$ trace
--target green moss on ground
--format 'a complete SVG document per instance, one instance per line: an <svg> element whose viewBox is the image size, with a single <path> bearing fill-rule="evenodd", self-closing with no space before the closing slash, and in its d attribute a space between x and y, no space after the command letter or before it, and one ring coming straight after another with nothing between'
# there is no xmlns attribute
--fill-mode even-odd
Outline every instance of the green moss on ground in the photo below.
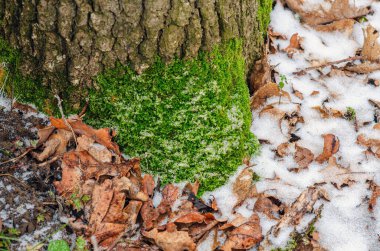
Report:
<svg viewBox="0 0 380 251"><path fill-rule="evenodd" d="M259 0L259 4L258 9L257 19L259 23L260 30L262 33L265 38L267 34L267 30L270 22L270 14L272 10L273 0Z"/></svg>
<svg viewBox="0 0 380 251"><path fill-rule="evenodd" d="M35 105L38 109L49 115L53 115L60 116L59 109L58 109L54 95L57 91L52 89L48 86L42 85L42 79L37 76L33 78L24 77L21 73L20 65L22 54L9 46L7 42L0 38L0 63L2 64L0 67L4 71L0 83L0 95L2 91L9 97L13 98L18 101ZM69 85L61 88L63 91L58 92L60 96L64 101L63 105L65 112L68 114L76 112L72 107L72 104L65 102L67 100L74 88Z"/></svg>
<svg viewBox="0 0 380 251"><path fill-rule="evenodd" d="M143 171L159 175L163 183L199 180L201 184L200 193L214 189L224 184L241 163L243 158L254 154L259 147L259 143L250 131L251 119L251 114L249 106L249 94L244 75L245 67L241 42L233 41L227 44L214 49L211 53L204 53L194 60L177 60L167 65L158 61L141 75L137 75L129 66L120 66L103 74L97 78L98 90L90 92L90 110L88 122L97 127L117 127L118 132L117 141L123 148L126 154L130 156L138 156L142 158L141 164Z"/></svg>

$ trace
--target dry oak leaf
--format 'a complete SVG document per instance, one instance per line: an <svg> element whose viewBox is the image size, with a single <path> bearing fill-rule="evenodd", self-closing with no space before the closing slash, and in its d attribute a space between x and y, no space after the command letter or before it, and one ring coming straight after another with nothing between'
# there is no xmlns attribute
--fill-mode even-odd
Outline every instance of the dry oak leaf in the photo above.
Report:
<svg viewBox="0 0 380 251"><path fill-rule="evenodd" d="M270 82L271 82L271 68L268 59L268 44L266 44L261 54L261 58L255 62L254 68L252 73L250 77L250 84L251 90L253 93L260 89L261 87Z"/></svg>
<svg viewBox="0 0 380 251"><path fill-rule="evenodd" d="M235 207L241 204L245 199L251 195L251 193L253 186L253 172L250 168L246 168L239 174L235 181L233 185L233 192L236 196L237 201L236 199Z"/></svg>
<svg viewBox="0 0 380 251"><path fill-rule="evenodd" d="M53 182L58 194L65 196L67 195L68 196L79 188L81 184L82 172L78 165L77 164L80 160L79 153L73 152L68 152L63 155L62 166L62 177L61 181L55 181Z"/></svg>
<svg viewBox="0 0 380 251"><path fill-rule="evenodd" d="M354 18L366 15L370 12L369 7L364 7L360 8L350 5L350 0L337 0L331 1L331 8L326 8L320 4L317 9L309 10L305 10L303 7L304 0L285 0L288 7L300 15L301 19L306 23L313 26L315 25L324 24L344 19L354 19Z"/></svg>
<svg viewBox="0 0 380 251"><path fill-rule="evenodd" d="M338 31L344 33L349 36L352 34L354 25L355 24L355 20L351 19L344 19L336 21L325 25L319 25L314 28L318 31L325 32L331 32Z"/></svg>
<svg viewBox="0 0 380 251"><path fill-rule="evenodd" d="M309 149L301 147L297 145L296 146L296 151L294 157L294 159L300 168L307 168L309 165L314 159L314 155Z"/></svg>
<svg viewBox="0 0 380 251"><path fill-rule="evenodd" d="M373 211L377 203L377 200L380 195L380 186L379 186L372 181L371 180L370 186L370 190L371 188L372 193L371 197L369 201L369 208L368 206L369 211Z"/></svg>
<svg viewBox="0 0 380 251"><path fill-rule="evenodd" d="M153 176L149 174L145 174L142 180L142 191L150 197L152 196L154 192L155 184Z"/></svg>
<svg viewBox="0 0 380 251"><path fill-rule="evenodd" d="M43 161L50 157L54 155L60 155L66 152L67 150L67 146L70 141L72 138L72 133L69 132L65 130L59 129L55 132L57 133L52 133L48 139L44 144L44 150L40 153L33 153L33 156L39 161Z"/></svg>
<svg viewBox="0 0 380 251"><path fill-rule="evenodd" d="M101 223L101 224L97 226L95 233L93 234L96 238L97 242L103 247L107 247L111 245L116 239L126 228L126 224L110 223Z"/></svg>
<svg viewBox="0 0 380 251"><path fill-rule="evenodd" d="M113 196L113 184L112 180L108 179L106 179L103 183L99 184L95 184L92 195L91 203L91 207L89 223L91 227L95 230L97 230L98 226L101 226L103 220L107 213L111 203Z"/></svg>
<svg viewBox="0 0 380 251"><path fill-rule="evenodd" d="M186 250L190 251L195 250L196 246L192 239L189 235L188 232L182 231L177 231L177 229L169 229L172 231L165 230L167 231L159 232L156 228L149 231L145 231L141 233L146 237L154 240L155 244L165 251L181 251Z"/></svg>
<svg viewBox="0 0 380 251"><path fill-rule="evenodd" d="M355 183L357 178L360 177L369 178L369 175L363 174L351 174L349 170L338 165L335 157L331 157L328 162L328 166L319 172L322 174L324 182L333 184L337 189L341 189L342 187L349 186Z"/></svg>
<svg viewBox="0 0 380 251"><path fill-rule="evenodd" d="M334 154L338 152L340 146L340 142L338 138L334 135L332 134L327 134L323 135L324 140L324 144L323 151L316 159L317 162L322 163L326 161Z"/></svg>
<svg viewBox="0 0 380 251"><path fill-rule="evenodd" d="M261 228L260 224L260 220L257 214L255 212L247 222L232 230L228 235L228 237L221 249L225 251L229 251L237 249L244 249L246 250L251 248L262 241L263 237Z"/></svg>
<svg viewBox="0 0 380 251"><path fill-rule="evenodd" d="M140 214L143 222L143 225L144 229L149 230L155 227L157 222L160 215L160 214L156 208L154 208L153 204L152 199L147 200L149 201L143 203Z"/></svg>
<svg viewBox="0 0 380 251"><path fill-rule="evenodd" d="M302 39L298 34L299 33L296 33L292 35L290 39L290 44L283 50L287 53L288 57L292 58L294 54L301 51L302 49L301 45Z"/></svg>
<svg viewBox="0 0 380 251"><path fill-rule="evenodd" d="M361 53L364 59L374 62L378 62L380 59L380 45L378 42L379 35L378 31L374 30L376 29L370 25L368 25L365 31L364 35L364 37L365 35L363 48Z"/></svg>
<svg viewBox="0 0 380 251"><path fill-rule="evenodd" d="M277 147L276 152L278 156L283 157L289 155L290 148L289 150L290 144L287 142L283 142L285 143L282 143Z"/></svg>
<svg viewBox="0 0 380 251"><path fill-rule="evenodd" d="M333 117L336 118L340 118L344 117L344 114L340 111L335 109L324 107L326 106L316 106L311 108L314 108L312 109L319 111L322 118L329 118Z"/></svg>
<svg viewBox="0 0 380 251"><path fill-rule="evenodd" d="M251 102L251 107L252 109L256 109L263 105L266 100L271 97L276 96L281 96L285 97L290 100L290 94L285 91L281 91L276 83L267 83L258 90L253 96Z"/></svg>
<svg viewBox="0 0 380 251"><path fill-rule="evenodd" d="M275 217L275 213L278 213L280 210L281 208L276 204L280 204L275 199L274 201L275 198L268 196L260 196L256 202L255 201L254 210L256 212L260 212L264 214L270 219L278 220L277 219L279 218Z"/></svg>
<svg viewBox="0 0 380 251"><path fill-rule="evenodd" d="M53 126L49 126L42 128L38 130L38 137L39 139L37 144L36 147L38 147L40 146L47 141L50 136L54 131L56 128Z"/></svg>
<svg viewBox="0 0 380 251"><path fill-rule="evenodd" d="M93 139L98 143L106 147L114 152L119 155L120 153L119 147L116 143L112 142L112 137L115 135L111 135L110 129L106 128L99 129L97 130L89 126L82 122L82 120L78 117L68 118L67 121L72 128L76 134L85 135ZM58 129L64 129L71 132L71 128L68 127L63 119L59 119L52 117L50 117L51 124Z"/></svg>

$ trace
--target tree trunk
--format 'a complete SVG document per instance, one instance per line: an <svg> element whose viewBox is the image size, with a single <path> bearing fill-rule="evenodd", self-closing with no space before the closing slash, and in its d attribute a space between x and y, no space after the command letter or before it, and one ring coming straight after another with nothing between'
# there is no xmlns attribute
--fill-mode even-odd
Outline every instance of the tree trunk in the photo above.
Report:
<svg viewBox="0 0 380 251"><path fill-rule="evenodd" d="M117 62L130 63L136 71L140 72L148 67L158 56L168 62L175 57L182 58L191 58L196 56L200 50L210 50L214 45L233 38L242 38L244 42L243 51L248 72L257 56L262 41L262 37L257 20L258 1L254 0L98 0L0 0L1 35L10 45L22 52L21 71L24 75L42 76L44 84L51 87L65 85L69 82L76 86L91 84L92 78L105 69L114 67Z"/></svg>

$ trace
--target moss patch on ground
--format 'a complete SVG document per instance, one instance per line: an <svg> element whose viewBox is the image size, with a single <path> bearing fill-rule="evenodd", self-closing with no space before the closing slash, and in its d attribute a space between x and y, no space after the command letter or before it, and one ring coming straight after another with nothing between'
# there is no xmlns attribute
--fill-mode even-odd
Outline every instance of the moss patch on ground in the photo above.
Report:
<svg viewBox="0 0 380 251"><path fill-rule="evenodd" d="M259 144L254 135L250 132L251 116L249 105L249 94L244 75L245 64L242 54L242 44L238 41L232 41L224 45L220 46L209 53L202 53L196 60L177 60L167 65L158 61L141 75L137 75L129 66L120 66L103 74L97 78L98 90L90 92L90 112L87 121L96 127L116 127L118 132L117 141L123 148L127 155L141 157L141 164L143 171L159 175L163 183L200 180L201 184L200 193L212 190L224 184L241 163L244 157L250 156L258 150Z"/></svg>

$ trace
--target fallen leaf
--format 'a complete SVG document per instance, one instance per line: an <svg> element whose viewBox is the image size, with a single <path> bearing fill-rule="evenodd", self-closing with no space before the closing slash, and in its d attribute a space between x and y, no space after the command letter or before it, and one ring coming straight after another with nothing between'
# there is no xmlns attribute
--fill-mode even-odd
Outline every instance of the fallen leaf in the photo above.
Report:
<svg viewBox="0 0 380 251"><path fill-rule="evenodd" d="M311 96L315 96L319 94L320 92L315 90L309 95Z"/></svg>
<svg viewBox="0 0 380 251"><path fill-rule="evenodd" d="M194 182L193 184L189 183L187 183L184 189L184 191L187 191L194 194L195 195L197 195L200 184L199 181Z"/></svg>
<svg viewBox="0 0 380 251"><path fill-rule="evenodd" d="M360 74L365 74L372 73L372 72L380 70L380 64L378 63L374 63L366 61L365 62L357 65L346 65L343 69L348 71Z"/></svg>
<svg viewBox="0 0 380 251"><path fill-rule="evenodd" d="M257 214L255 212L249 219L249 221L232 230L228 235L228 237L221 249L227 251L238 249L243 249L247 250L253 247L257 244L262 241L263 237L261 231L260 220Z"/></svg>
<svg viewBox="0 0 380 251"><path fill-rule="evenodd" d="M206 218L205 216L198 212L191 212L187 214L183 216L182 216L175 220L175 223L181 223L185 224L194 223L203 223Z"/></svg>
<svg viewBox="0 0 380 251"><path fill-rule="evenodd" d="M219 230L225 230L232 227L238 227L248 222L249 220L249 218L247 218L238 213L239 214L236 214L233 220L224 224L220 227L219 226Z"/></svg>
<svg viewBox="0 0 380 251"><path fill-rule="evenodd" d="M215 210L211 207L205 204L201 199L196 197L193 193L190 193L188 196L188 201L190 201L198 211L203 213L208 212L214 212Z"/></svg>
<svg viewBox="0 0 380 251"><path fill-rule="evenodd" d="M300 99L301 100L305 99L304 98L303 95L300 91L296 90L294 90L294 95Z"/></svg>
<svg viewBox="0 0 380 251"><path fill-rule="evenodd" d="M345 186L349 186L356 182L356 177L353 175L351 175L349 170L338 165L335 157L331 157L328 162L328 166L319 172L322 174L324 182L333 184L337 189L340 189ZM368 175L363 175L366 176Z"/></svg>
<svg viewBox="0 0 380 251"><path fill-rule="evenodd" d="M143 203L143 205L141 209L141 213L140 213L143 223L144 229L149 230L155 227L159 218L160 214L156 208L154 208L153 203L151 199L149 199L149 200Z"/></svg>
<svg viewBox="0 0 380 251"><path fill-rule="evenodd" d="M316 159L317 162L322 163L329 159L331 156L337 152L338 152L340 145L339 139L334 135L332 134L327 134L323 135L324 140L324 144L323 151Z"/></svg>
<svg viewBox="0 0 380 251"><path fill-rule="evenodd" d="M256 212L260 212L264 214L270 219L278 220L278 218L274 215L276 214L281 210L279 202L281 203L278 199L276 204L275 202L276 201L269 196L260 196L256 202L255 201L254 210Z"/></svg>
<svg viewBox="0 0 380 251"><path fill-rule="evenodd" d="M80 135L85 135L93 139L98 143L106 147L114 152L119 155L120 151L118 145L111 140L113 136L108 128L104 128L96 130L82 122L81 118L75 117L73 118L67 119L67 121L74 131L76 133ZM64 119L59 119L52 117L50 117L51 124L58 129L63 129L68 131L72 131L65 123Z"/></svg>
<svg viewBox="0 0 380 251"><path fill-rule="evenodd" d="M294 54L301 51L302 50L301 45L302 38L296 33L292 35L290 39L290 44L283 50L287 53L288 57L292 58Z"/></svg>
<svg viewBox="0 0 380 251"><path fill-rule="evenodd" d="M373 129L378 130L380 130L380 123L376 123L373 127Z"/></svg>
<svg viewBox="0 0 380 251"><path fill-rule="evenodd" d="M171 212L171 208L175 201L178 199L179 195L179 188L171 184L169 184L165 186L162 192L162 200L158 207L157 208L160 214L170 213Z"/></svg>
<svg viewBox="0 0 380 251"><path fill-rule="evenodd" d="M253 171L250 169L246 168L239 174L235 181L233 185L233 192L236 196L237 200L236 199L235 207L241 204L251 193L252 188L253 184Z"/></svg>
<svg viewBox="0 0 380 251"><path fill-rule="evenodd" d="M37 144L36 147L38 147L40 146L47 141L50 136L54 131L56 128L53 126L49 126L42 128L38 130L38 137L39 139Z"/></svg>
<svg viewBox="0 0 380 251"><path fill-rule="evenodd" d="M314 155L309 149L301 147L296 144L296 151L294 157L294 159L300 168L307 168L309 165L314 159Z"/></svg>
<svg viewBox="0 0 380 251"><path fill-rule="evenodd" d="M142 181L142 191L150 197L153 195L155 187L155 184L153 176L149 174L145 174Z"/></svg>
<svg viewBox="0 0 380 251"><path fill-rule="evenodd" d="M86 151L99 162L102 163L111 163L113 155L112 154L107 148L102 145L95 143L95 140L85 135L82 136L77 138L77 143L78 143L77 147L77 151L81 151L85 150Z"/></svg>
<svg viewBox="0 0 380 251"><path fill-rule="evenodd" d="M278 156L283 157L289 154L289 148L290 144L287 142L283 142L285 143L281 143L277 148L276 152Z"/></svg>
<svg viewBox="0 0 380 251"><path fill-rule="evenodd" d="M367 138L364 134L360 134L357 138L357 143L360 145L368 147L371 151L372 152L373 152L376 157L380 158L380 139L375 139Z"/></svg>
<svg viewBox="0 0 380 251"><path fill-rule="evenodd" d="M156 228L149 231L145 231L142 233L146 238L153 239L156 245L160 247L162 250L167 251L179 251L188 250L190 251L195 250L196 246L192 239L186 231L177 231L176 229L173 231L167 231L159 232Z"/></svg>
<svg viewBox="0 0 380 251"><path fill-rule="evenodd" d="M369 211L373 212L374 209L377 203L377 200L380 195L380 186L379 186L372 181L370 184L370 189L372 192L371 199L370 197L369 204L369 208L368 206Z"/></svg>
<svg viewBox="0 0 380 251"><path fill-rule="evenodd" d="M103 247L106 247L112 244L112 242L116 239L118 235L124 231L127 226L125 224L109 223L105 223L98 225L98 226L96 230L93 234L96 238L97 242Z"/></svg>
<svg viewBox="0 0 380 251"><path fill-rule="evenodd" d="M379 35L378 33L373 26L369 25L368 25L364 33L364 43L361 55L363 56L363 58L370 61L379 63L380 57L380 45L378 42Z"/></svg>
<svg viewBox="0 0 380 251"><path fill-rule="evenodd" d="M259 114L260 118L263 114L269 114L274 117L277 118L282 118L285 114L285 112L272 105L268 105L262 109Z"/></svg>
<svg viewBox="0 0 380 251"><path fill-rule="evenodd" d="M364 7L360 8L350 5L350 0L337 0L331 1L331 8L325 8L321 5L318 6L318 8L311 10L307 10L307 11L303 9L303 0L285 0L287 6L295 12L299 14L302 20L306 23L310 25L315 25L324 24L344 19L354 19L354 18L366 15L370 12L369 7Z"/></svg>
<svg viewBox="0 0 380 251"><path fill-rule="evenodd" d="M279 92L281 91L276 83L268 83L260 88L254 95L252 98L251 103L251 108L253 109L257 109L264 104L265 101L269 98L275 96L280 96L280 94L290 100L290 95L285 91Z"/></svg>
<svg viewBox="0 0 380 251"><path fill-rule="evenodd" d="M311 108L314 108L312 109L319 111L322 118L332 118L330 117L339 118L343 118L345 114L340 111L335 109L324 107L326 106L316 106Z"/></svg>
<svg viewBox="0 0 380 251"><path fill-rule="evenodd" d="M103 225L101 223L106 215L110 206L110 204L112 200L113 194L112 181L108 179L107 179L101 184L95 184L92 195L91 206L91 210L89 222L90 225L95 227Z"/></svg>
<svg viewBox="0 0 380 251"><path fill-rule="evenodd" d="M348 36L351 36L353 31L354 23L355 25L355 20L351 19L344 19L336 21L325 25L318 25L314 28L318 31L325 32L331 32L338 31L344 33Z"/></svg>
<svg viewBox="0 0 380 251"><path fill-rule="evenodd" d="M61 181L54 181L54 185L59 195L68 196L75 191L79 189L81 182L82 172L77 163L80 161L80 152L79 154L75 152L68 152L63 155L62 164L62 177Z"/></svg>

